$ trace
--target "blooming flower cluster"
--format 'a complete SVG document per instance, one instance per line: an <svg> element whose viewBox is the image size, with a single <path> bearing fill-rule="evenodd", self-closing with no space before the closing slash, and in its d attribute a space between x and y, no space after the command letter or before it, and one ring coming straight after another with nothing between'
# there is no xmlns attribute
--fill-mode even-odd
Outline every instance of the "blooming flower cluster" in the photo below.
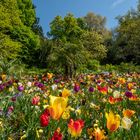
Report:
<svg viewBox="0 0 140 140"><path fill-rule="evenodd" d="M77 139L92 139L99 140L112 139L110 140L119 139L123 139L125 136L125 139L139 139L139 134L140 114L139 110L140 92L140 86L139 84L140 74L136 73L126 73L120 74L116 73L86 74L81 74L77 75L74 79L66 80L63 76L50 73L47 73L42 75L28 76L22 77L19 79L5 75L1 75L0 82L0 139L6 139L13 140L18 139L23 140L21 139L56 140L61 140L66 139L70 140Z"/></svg>

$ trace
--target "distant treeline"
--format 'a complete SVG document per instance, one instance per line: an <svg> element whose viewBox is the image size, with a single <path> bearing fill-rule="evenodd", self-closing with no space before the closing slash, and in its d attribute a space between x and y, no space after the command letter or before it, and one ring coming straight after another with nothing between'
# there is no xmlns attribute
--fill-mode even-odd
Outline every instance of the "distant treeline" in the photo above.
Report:
<svg viewBox="0 0 140 140"><path fill-rule="evenodd" d="M42 28L39 24L39 18L36 17L35 7L32 2L32 0L1 0L0 3L0 57L8 61L13 59L17 59L30 67L34 66L42 68L62 69L66 75L73 75L78 68L87 66L96 60L103 64L119 64L122 62L130 62L136 64L140 64L140 11L140 0L138 2L137 9L129 10L125 15L116 17L119 23L115 29L109 30L105 27L106 22L106 18L100 15L90 12L83 17L76 18L73 14L69 13L63 18L60 16L56 16L50 24L50 31L44 36Z"/></svg>

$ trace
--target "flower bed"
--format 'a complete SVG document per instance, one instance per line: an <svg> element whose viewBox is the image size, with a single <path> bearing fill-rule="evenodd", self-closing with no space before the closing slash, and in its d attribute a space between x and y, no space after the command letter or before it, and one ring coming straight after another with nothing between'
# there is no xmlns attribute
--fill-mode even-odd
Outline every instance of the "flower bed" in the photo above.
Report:
<svg viewBox="0 0 140 140"><path fill-rule="evenodd" d="M111 74L113 73L91 74L83 74L79 75L74 79L66 80L61 76L48 73L48 74L32 76L26 76L20 79L18 79L4 75L1 76L0 85L0 139L7 140L7 139L12 140L24 139L33 140L39 139L40 140L63 140L61 139L68 140L77 139L86 140L90 139L101 140L105 139L118 140L136 140L140 139L140 109L139 111L140 105L139 103L140 99L139 95L140 93L140 87L139 83L140 75L137 73Z"/></svg>

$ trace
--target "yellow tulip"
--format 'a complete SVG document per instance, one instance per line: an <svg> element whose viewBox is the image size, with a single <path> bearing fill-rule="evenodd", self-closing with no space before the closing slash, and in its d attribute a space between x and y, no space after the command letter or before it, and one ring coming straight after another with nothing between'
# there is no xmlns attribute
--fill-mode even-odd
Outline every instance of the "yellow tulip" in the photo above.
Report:
<svg viewBox="0 0 140 140"><path fill-rule="evenodd" d="M59 97L53 96L50 95L50 105L48 109L49 109L50 115L53 119L58 120L61 116L65 110L67 105L67 101L68 99L63 97Z"/></svg>
<svg viewBox="0 0 140 140"><path fill-rule="evenodd" d="M69 111L66 111L62 114L62 118L67 120L67 118L68 120L70 116L70 112Z"/></svg>
<svg viewBox="0 0 140 140"><path fill-rule="evenodd" d="M6 75L4 74L2 74L1 77L3 81L6 80Z"/></svg>
<svg viewBox="0 0 140 140"><path fill-rule="evenodd" d="M64 88L64 90L62 92L62 97L68 97L70 94L70 90Z"/></svg>
<svg viewBox="0 0 140 140"><path fill-rule="evenodd" d="M117 115L113 115L115 114L111 111L111 112L105 114L107 119L107 128L112 132L116 131L120 125L120 117L117 113Z"/></svg>
<svg viewBox="0 0 140 140"><path fill-rule="evenodd" d="M133 123L129 118L125 117L123 117L121 122L121 126L125 129L128 130L132 127L131 126Z"/></svg>
<svg viewBox="0 0 140 140"><path fill-rule="evenodd" d="M133 83L128 83L127 86L127 87L130 91L133 87Z"/></svg>

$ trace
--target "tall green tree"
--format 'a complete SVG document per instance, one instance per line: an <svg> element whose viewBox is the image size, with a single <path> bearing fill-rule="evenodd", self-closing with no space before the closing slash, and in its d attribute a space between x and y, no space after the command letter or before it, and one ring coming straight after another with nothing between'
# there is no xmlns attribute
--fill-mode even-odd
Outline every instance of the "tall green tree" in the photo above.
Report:
<svg viewBox="0 0 140 140"><path fill-rule="evenodd" d="M119 17L118 16L119 24L119 25L116 30L116 45L115 45L118 50L116 55L118 59L122 60L120 61L130 62L132 62L131 61L135 63L140 64L140 31L140 18L139 14L140 12L139 10L140 0L138 6L137 10L133 10L129 11L128 12L126 15Z"/></svg>
<svg viewBox="0 0 140 140"><path fill-rule="evenodd" d="M12 40L11 36L11 33L14 28L14 27L19 26L23 25L22 24L20 17L20 13L18 9L17 2L16 0L1 0L0 3L0 51L0 56L3 57L10 59L12 59L18 56L18 52L19 53L22 46L22 44L14 38Z"/></svg>
<svg viewBox="0 0 140 140"><path fill-rule="evenodd" d="M92 12L91 12L87 13L87 14L84 18L84 20L86 24L88 30L93 31L91 30L98 31L103 31L101 30L105 29L106 18L101 16L101 15L96 14Z"/></svg>
<svg viewBox="0 0 140 140"><path fill-rule="evenodd" d="M107 50L104 44L104 41L103 36L98 33L99 32L93 31L85 31L83 34L82 39L81 39L83 44L85 48L88 52L90 55L90 59L95 59L100 61L101 60L105 57L106 57L106 54Z"/></svg>
<svg viewBox="0 0 140 140"><path fill-rule="evenodd" d="M50 29L49 35L55 43L55 44L53 47L53 52L50 54L49 58L54 62L55 60L56 64L59 64L59 66L63 67L65 75L69 75L71 77L78 66L85 62L87 56L86 54L87 52L80 40L83 33L83 31L79 26L76 18L71 14L67 14L63 19L61 16L54 17L56 18L51 22L50 26L51 30Z"/></svg>
<svg viewBox="0 0 140 140"><path fill-rule="evenodd" d="M6 53L2 53L9 59L10 58L16 57L20 58L23 62L28 64L32 64L34 59L34 53L39 45L39 39L38 35L34 32L33 27L34 24L36 19L35 14L35 10L31 0L25 0L21 1L15 0L1 0L0 3L0 32L1 36L0 47L4 49L2 50Z"/></svg>
<svg viewBox="0 0 140 140"><path fill-rule="evenodd" d="M49 49L47 48L52 48L48 50L52 50L54 51L46 51L50 53L51 54L47 56L47 60L49 57L49 61L58 66L63 67L65 75L70 75L70 78L76 70L88 62L89 59L95 59L100 60L106 56L106 51L107 51L104 44L103 35L99 33L95 30L89 30L85 21L84 18L75 18L72 14L68 14L63 18L60 16L55 17L54 19L50 24L51 31L48 34L53 43L51 43L52 46L50 47L50 43L46 49L47 50Z"/></svg>

